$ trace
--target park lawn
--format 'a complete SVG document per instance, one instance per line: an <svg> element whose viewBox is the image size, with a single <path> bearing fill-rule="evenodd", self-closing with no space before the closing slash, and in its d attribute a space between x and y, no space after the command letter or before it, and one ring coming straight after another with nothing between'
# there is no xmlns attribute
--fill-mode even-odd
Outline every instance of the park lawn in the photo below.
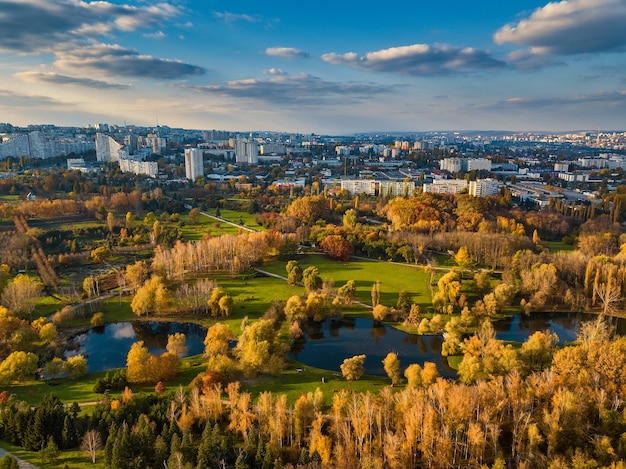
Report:
<svg viewBox="0 0 626 469"><path fill-rule="evenodd" d="M326 281L334 281L334 288L338 288L350 280L354 280L356 284L356 300L366 304L371 304L371 293L372 287L376 281L380 281L380 303L386 306L395 306L400 291L408 291L412 296L415 303L419 305L424 311L432 305L428 284L431 276L421 267L403 264L356 259L345 262L334 261L323 255L304 255L296 258L303 270L310 266L316 266L319 270L321 278ZM285 261L274 260L263 265L263 269L276 274L286 276Z"/></svg>
<svg viewBox="0 0 626 469"><path fill-rule="evenodd" d="M245 211L238 211L226 209L220 209L220 216L224 219L239 225L241 220L245 226L256 231L262 231L266 230L258 224L255 218L255 214L251 214Z"/></svg>
<svg viewBox="0 0 626 469"><path fill-rule="evenodd" d="M51 296L45 296L40 299L36 305L32 315L33 319L41 317L47 317L53 314L57 311L63 307L62 301L58 298Z"/></svg>
<svg viewBox="0 0 626 469"><path fill-rule="evenodd" d="M20 458L42 469L55 468L62 468L66 466L75 469L105 469L104 458L104 452L102 449L99 453L96 460L96 464L92 464L90 459L78 449L60 451L57 458L53 461L46 463L43 462L38 453L28 451L20 447L15 446L5 441L0 441L0 447Z"/></svg>
<svg viewBox="0 0 626 469"><path fill-rule="evenodd" d="M22 400L31 405L37 405L46 395L54 394L65 404L70 404L74 402L83 403L97 403L102 399L103 395L93 391L96 380L105 376L107 372L102 371L87 374L75 380L61 379L50 381L32 381L4 388L10 395L14 395L18 400ZM200 355L187 357L182 360L181 373L171 381L165 382L166 390L176 390L181 384L186 388L193 379L200 373L206 370L206 360ZM127 386L135 393L141 392L154 393L154 383L148 384L131 384ZM110 393L111 398L120 398L122 391L114 391ZM114 373L117 369L111 369L110 374Z"/></svg>
<svg viewBox="0 0 626 469"><path fill-rule="evenodd" d="M386 377L369 376L365 375L356 381L348 381L337 372L310 367L294 361L289 361L289 368L276 377L264 376L241 380L242 390L249 392L256 399L261 392L269 391L276 395L286 394L290 407L303 393L314 392L318 387L324 394L325 405L329 407L332 403L333 394L342 388L352 392L372 392L376 394L384 387L390 385L390 380ZM297 372L298 368L303 372ZM323 377L325 382L321 381Z"/></svg>
<svg viewBox="0 0 626 469"><path fill-rule="evenodd" d="M297 286L289 286L285 280L268 276L258 276L246 275L233 278L227 275L214 277L217 281L219 287L234 299L234 309L229 318L222 318L218 320L230 326L232 332L239 335L241 320L247 316L251 319L260 318L269 308L274 300L286 300L291 296L304 294L304 288Z"/></svg>
<svg viewBox="0 0 626 469"><path fill-rule="evenodd" d="M575 250L575 246L571 244L567 244L562 242L563 241L544 241L541 243L547 245L550 251L554 253L557 252L561 251L568 252Z"/></svg>

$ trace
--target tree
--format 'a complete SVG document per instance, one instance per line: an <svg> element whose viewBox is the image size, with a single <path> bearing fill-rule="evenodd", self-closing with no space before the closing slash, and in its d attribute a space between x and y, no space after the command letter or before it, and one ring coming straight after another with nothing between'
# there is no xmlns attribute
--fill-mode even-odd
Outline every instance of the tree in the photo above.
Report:
<svg viewBox="0 0 626 469"><path fill-rule="evenodd" d="M343 304L350 304L355 301L356 289L355 280L349 280L341 287L339 287L337 291L338 297Z"/></svg>
<svg viewBox="0 0 626 469"><path fill-rule="evenodd" d="M342 220L344 226L349 228L353 228L356 226L357 220L357 214L356 210L352 209L348 209L344 214Z"/></svg>
<svg viewBox="0 0 626 469"><path fill-rule="evenodd" d="M170 335L168 335L168 339L166 347L166 351L180 358L184 357L188 352L188 348L186 345L186 337L184 333L177 333Z"/></svg>
<svg viewBox="0 0 626 469"><path fill-rule="evenodd" d="M143 341L138 341L133 343L127 356L127 378L129 383L137 383L148 382L150 378L147 367L150 355L146 346L145 346Z"/></svg>
<svg viewBox="0 0 626 469"><path fill-rule="evenodd" d="M473 267L475 261L471 257L466 247L462 245L457 252L454 257L456 263L463 269L469 269Z"/></svg>
<svg viewBox="0 0 626 469"><path fill-rule="evenodd" d="M375 320L378 321L384 321L387 316L389 313L389 308L381 304L377 304L373 309L372 313Z"/></svg>
<svg viewBox="0 0 626 469"><path fill-rule="evenodd" d="M413 303L411 294L405 290L403 290L398 293L398 299L396 304L396 308L404 314L408 314L410 311Z"/></svg>
<svg viewBox="0 0 626 469"><path fill-rule="evenodd" d="M372 305L374 307L379 304L380 300L380 283L381 282L377 281L372 285L371 293Z"/></svg>
<svg viewBox="0 0 626 469"><path fill-rule="evenodd" d="M198 219L200 214L200 210L198 208L194 207L189 212L189 218L194 225L198 223Z"/></svg>
<svg viewBox="0 0 626 469"><path fill-rule="evenodd" d="M110 233L112 233L115 227L116 221L113 212L108 212L106 222L107 220L107 226Z"/></svg>
<svg viewBox="0 0 626 469"><path fill-rule="evenodd" d="M39 336L41 340L45 343L51 343L57 338L58 334L56 327L53 323L45 323L39 331Z"/></svg>
<svg viewBox="0 0 626 469"><path fill-rule="evenodd" d="M207 334L204 341L205 349L205 355L208 357L227 354L229 349L229 343L233 336L233 335L229 328L226 324L216 323L207 330Z"/></svg>
<svg viewBox="0 0 626 469"><path fill-rule="evenodd" d="M64 369L64 364L62 359L58 357L54 357L52 360L47 363L44 367L44 374L51 379L54 379L62 373Z"/></svg>
<svg viewBox="0 0 626 469"><path fill-rule="evenodd" d="M302 299L299 295L294 295L288 299L284 308L284 312L288 323L292 323L295 321L300 321L306 319L307 315L305 305Z"/></svg>
<svg viewBox="0 0 626 469"><path fill-rule="evenodd" d="M363 354L361 355L357 355L350 358L346 358L340 366L341 372L343 376L346 380L352 381L360 379L364 372L364 363L367 356Z"/></svg>
<svg viewBox="0 0 626 469"><path fill-rule="evenodd" d="M286 265L287 278L288 284L293 286L297 285L302 282L303 272L301 268L296 260L289 260Z"/></svg>
<svg viewBox="0 0 626 469"><path fill-rule="evenodd" d="M131 308L134 313L139 316L144 315L148 315L149 312L161 312L167 308L169 301L169 293L166 288L162 278L159 276L154 275L149 279L137 291L131 302Z"/></svg>
<svg viewBox="0 0 626 469"><path fill-rule="evenodd" d="M72 379L76 379L86 374L87 370L87 360L83 355L79 354L68 358L64 365L64 370Z"/></svg>
<svg viewBox="0 0 626 469"><path fill-rule="evenodd" d="M84 453L86 453L91 460L94 465L96 462L97 453L103 448L102 441L100 433L96 430L92 429L85 432L81 441L80 448Z"/></svg>
<svg viewBox="0 0 626 469"><path fill-rule="evenodd" d="M232 311L234 305L234 301L232 297L229 295L223 295L219 300L219 308L222 316L225 317L229 317Z"/></svg>
<svg viewBox="0 0 626 469"><path fill-rule="evenodd" d="M102 263L109 259L111 255L111 252L109 248L105 246L100 246L91 251L90 255L95 263Z"/></svg>
<svg viewBox="0 0 626 469"><path fill-rule="evenodd" d="M11 311L19 315L31 315L37 302L41 297L43 290L41 282L25 274L19 274L3 289L0 302Z"/></svg>
<svg viewBox="0 0 626 469"><path fill-rule="evenodd" d="M322 251L332 259L344 262L348 262L353 251L352 245L342 236L338 235L330 235L325 237L323 241L319 245Z"/></svg>
<svg viewBox="0 0 626 469"><path fill-rule="evenodd" d="M273 320L261 319L245 328L239 339L234 351L244 372L248 374L252 374L257 372L276 373L282 369L284 362L285 347L281 342L275 329Z"/></svg>
<svg viewBox="0 0 626 469"><path fill-rule="evenodd" d="M145 282L148 277L148 268L147 264L143 261L137 261L133 264L126 265L125 275L126 281L129 286L134 292Z"/></svg>
<svg viewBox="0 0 626 469"><path fill-rule="evenodd" d="M221 312L220 303L221 298L226 295L223 289L219 287L215 287L212 291L210 297L208 301L208 305L211 312L211 315L215 317L219 316Z"/></svg>
<svg viewBox="0 0 626 469"><path fill-rule="evenodd" d="M0 365L0 382L7 383L14 381L24 381L33 378L38 368L38 358L34 353L28 352L18 351L10 354Z"/></svg>
<svg viewBox="0 0 626 469"><path fill-rule="evenodd" d="M303 281L306 291L309 292L315 291L320 289L322 285L322 280L319 275L319 271L317 267L313 266L310 266L303 271Z"/></svg>
<svg viewBox="0 0 626 469"><path fill-rule="evenodd" d="M382 361L384 369L386 373L392 381L392 385L400 384L399 383L401 379L400 363L398 355L390 351Z"/></svg>
<svg viewBox="0 0 626 469"><path fill-rule="evenodd" d="M92 317L90 320L90 325L93 327L100 327L104 326L104 314L101 312L96 312Z"/></svg>

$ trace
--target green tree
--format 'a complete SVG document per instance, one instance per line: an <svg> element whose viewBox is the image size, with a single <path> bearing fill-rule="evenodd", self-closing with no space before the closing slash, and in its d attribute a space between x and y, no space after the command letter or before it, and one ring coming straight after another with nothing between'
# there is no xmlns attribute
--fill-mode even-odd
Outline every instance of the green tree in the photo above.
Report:
<svg viewBox="0 0 626 469"><path fill-rule="evenodd" d="M407 315L410 311L413 303L411 294L405 290L403 290L398 293L398 299L396 305L396 309Z"/></svg>
<svg viewBox="0 0 626 469"><path fill-rule="evenodd" d="M314 266L310 266L303 271L303 281L306 291L310 292L318 290L322 287L322 280L319 274L318 268Z"/></svg>
<svg viewBox="0 0 626 469"><path fill-rule="evenodd" d="M290 285L294 286L302 282L303 272L297 260L291 260L286 263L287 280Z"/></svg>

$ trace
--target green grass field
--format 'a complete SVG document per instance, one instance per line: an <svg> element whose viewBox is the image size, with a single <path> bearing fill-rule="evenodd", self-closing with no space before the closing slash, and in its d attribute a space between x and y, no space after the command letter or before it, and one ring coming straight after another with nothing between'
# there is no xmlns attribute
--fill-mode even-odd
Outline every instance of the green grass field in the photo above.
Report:
<svg viewBox="0 0 626 469"><path fill-rule="evenodd" d="M380 302L387 306L395 306L400 291L405 290L411 294L414 302L424 309L430 307L431 303L430 291L428 285L431 276L421 267L393 263L364 260L351 260L347 262L340 262L332 260L322 255L303 255L297 259L303 270L310 266L315 266L319 269L321 278L326 281L333 281L335 288L340 287L350 280L354 280L356 284L356 299L362 303L371 304L371 291L374 283L379 280L381 293ZM286 276L285 266L287 262L275 260L263 265L263 269L276 274Z"/></svg>

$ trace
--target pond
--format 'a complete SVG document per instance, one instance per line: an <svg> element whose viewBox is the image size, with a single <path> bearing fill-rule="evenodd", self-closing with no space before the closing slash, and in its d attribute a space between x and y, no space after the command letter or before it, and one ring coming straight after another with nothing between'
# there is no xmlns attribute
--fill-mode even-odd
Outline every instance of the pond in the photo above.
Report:
<svg viewBox="0 0 626 469"><path fill-rule="evenodd" d="M184 333L186 337L186 345L188 349L188 356L203 353L204 347L203 342L206 336L206 328L197 324L191 323L161 322L151 321L134 321L108 324L102 327L92 328L87 332L74 337L73 342L77 346L65 352L66 357L78 354L84 355L87 359L89 372L102 371L126 366L126 357L133 343L143 340L150 353L158 355L166 351L167 339L169 335L176 333Z"/></svg>
<svg viewBox="0 0 626 469"><path fill-rule="evenodd" d="M307 365L340 372L340 366L344 359L361 354L366 354L365 374L385 376L382 360L390 351L397 354L403 370L412 363L423 365L425 361L435 362L441 375L450 378L456 378L456 371L449 367L446 359L441 356L442 334L426 335L409 334L372 320L363 318L343 318L341 319L327 319L320 323L309 322L304 328L305 338L297 343L290 353L291 357ZM533 313L529 315L518 315L493 323L497 338L501 340L524 342L533 332L549 330L558 334L560 344L575 341L581 322L592 320L598 317L590 314L568 313ZM622 319L611 319L616 328L617 333L623 335L626 331L626 321Z"/></svg>
<svg viewBox="0 0 626 469"><path fill-rule="evenodd" d="M403 369L410 364L415 363L422 364L426 361L434 361L443 377L455 377L456 373L441 356L441 346L443 339L441 335L423 335L409 334L373 320L362 318L343 318L341 319L328 319L319 323L309 322L304 329L306 340L298 343L290 353L291 357L310 366L340 372L340 366L344 359L361 354L366 354L365 367L365 374L385 376L382 361L390 351L398 355Z"/></svg>

